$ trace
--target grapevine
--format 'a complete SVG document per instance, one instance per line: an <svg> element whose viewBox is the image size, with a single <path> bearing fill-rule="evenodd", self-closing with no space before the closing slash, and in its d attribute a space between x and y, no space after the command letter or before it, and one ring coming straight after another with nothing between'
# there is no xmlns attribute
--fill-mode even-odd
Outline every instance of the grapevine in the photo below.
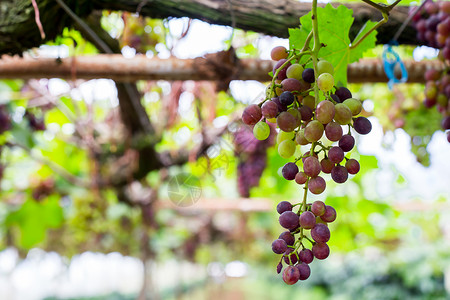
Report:
<svg viewBox="0 0 450 300"><path fill-rule="evenodd" d="M321 201L307 202L308 193L321 194L326 188L326 182L322 174L330 174L333 181L340 184L346 182L349 176L359 173L360 165L356 159L350 157L350 151L354 148L355 142L354 133L365 135L372 130L371 122L365 117L360 115L362 111L362 102L354 97L351 92L342 81L342 68L339 75L334 64L324 57L322 49L331 48L320 40L317 1L313 1L310 19L311 24L309 33L305 34L304 44L290 42L290 49L280 46L273 48L270 56L275 62L271 76L272 80L266 90L265 98L258 104L250 104L243 112L242 119L245 124L253 127L253 133L256 139L265 140L270 134L270 123L275 123L279 129L276 140L279 154L282 158L291 160L282 167L282 176L287 180L294 181L303 188L301 201L293 204L287 201L278 202L279 223L285 230L272 244L272 252L282 255L277 267L277 273L281 273L285 264L282 276L285 283L290 285L309 278L311 271L309 265L314 259L323 260L329 256L330 250L327 244L331 236L328 224L336 220L337 214L335 209ZM371 36L372 31L387 20L387 14L392 7L382 7L383 19L357 37L352 45L345 45L344 51L349 51L362 44L364 39ZM302 154L303 149L297 149L308 147L307 151ZM329 10L339 11L330 6ZM302 35L297 31L292 34ZM303 21L302 26L308 25Z"/></svg>

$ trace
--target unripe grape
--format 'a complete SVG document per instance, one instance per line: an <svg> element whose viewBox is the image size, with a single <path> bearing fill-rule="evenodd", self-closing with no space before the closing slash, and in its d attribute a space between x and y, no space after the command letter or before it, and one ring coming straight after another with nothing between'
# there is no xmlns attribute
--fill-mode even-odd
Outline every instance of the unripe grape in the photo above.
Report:
<svg viewBox="0 0 450 300"><path fill-rule="evenodd" d="M334 104L330 101L326 100L322 100L317 106L316 111L316 116L317 120L323 124L326 124L332 121L334 117L335 113L335 109Z"/></svg>
<svg viewBox="0 0 450 300"><path fill-rule="evenodd" d="M305 137L304 134L304 129L302 129L298 131L296 135L296 140L297 144L302 145L306 145L310 143Z"/></svg>
<svg viewBox="0 0 450 300"><path fill-rule="evenodd" d="M332 75L334 74L334 69L333 65L329 62L325 60L320 60L317 64L318 73L319 75L323 73L328 73Z"/></svg>
<svg viewBox="0 0 450 300"><path fill-rule="evenodd" d="M304 69L302 65L298 64L293 64L287 69L286 76L287 74L287 78L294 78L299 80L302 79L302 73Z"/></svg>
<svg viewBox="0 0 450 300"><path fill-rule="evenodd" d="M322 172L327 173L325 174L330 174L332 169L333 169L335 165L336 164L332 162L327 158L325 158L320 161Z"/></svg>
<svg viewBox="0 0 450 300"><path fill-rule="evenodd" d="M352 113L353 116L355 116L362 112L362 104L360 100L353 98L349 98L344 101L343 104L347 105Z"/></svg>
<svg viewBox="0 0 450 300"><path fill-rule="evenodd" d="M269 125L265 122L259 122L254 126L253 131L253 133L256 139L260 140L264 140L268 138L270 134L270 129Z"/></svg>
<svg viewBox="0 0 450 300"><path fill-rule="evenodd" d="M271 56L272 60L278 61L278 60L287 58L288 56L288 52L286 48L282 46L275 46L271 51Z"/></svg>
<svg viewBox="0 0 450 300"><path fill-rule="evenodd" d="M294 139L295 135L295 132L288 132L280 131L277 136L277 144L279 144L283 141L286 140L290 140Z"/></svg>
<svg viewBox="0 0 450 300"><path fill-rule="evenodd" d="M296 146L295 142L291 140L285 140L281 142L278 147L278 151L279 155L283 158L289 158L293 156L295 152Z"/></svg>
<svg viewBox="0 0 450 300"><path fill-rule="evenodd" d="M305 105L313 110L314 110L315 106L315 98L313 96L309 95L305 97L304 97L302 101L302 104Z"/></svg>
<svg viewBox="0 0 450 300"><path fill-rule="evenodd" d="M262 115L261 108L256 104L251 104L244 109L242 117L243 122L248 125L254 125L259 122L259 121L262 117Z"/></svg>
<svg viewBox="0 0 450 300"><path fill-rule="evenodd" d="M326 93L332 89L334 85L334 78L331 74L327 73L320 74L317 80L317 83L320 90Z"/></svg>
<svg viewBox="0 0 450 300"><path fill-rule="evenodd" d="M341 125L346 125L350 123L352 119L352 113L350 109L346 105L342 103L339 103L335 105L335 115L334 117L335 121Z"/></svg>
<svg viewBox="0 0 450 300"><path fill-rule="evenodd" d="M315 142L319 140L322 137L324 130L323 124L316 120L312 120L314 121L309 122L307 126L305 128L304 134L306 139L310 142Z"/></svg>

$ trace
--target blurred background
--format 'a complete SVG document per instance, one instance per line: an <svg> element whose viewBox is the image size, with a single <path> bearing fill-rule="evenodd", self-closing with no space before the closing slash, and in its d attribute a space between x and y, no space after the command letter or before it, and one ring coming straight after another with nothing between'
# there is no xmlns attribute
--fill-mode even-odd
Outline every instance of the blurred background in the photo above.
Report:
<svg viewBox="0 0 450 300"><path fill-rule="evenodd" d="M212 24L190 17L158 18L145 11L145 2L131 9L94 0L95 12L89 15L77 1L66 1L73 12L83 17L82 23L58 17L54 27L46 14L58 8L61 15L68 13L49 1L38 2L45 39L34 18L33 1L17 1L17 8L26 7L30 33L39 37L33 46L26 43L27 36L6 26L0 29L0 89L1 165L0 236L0 299L282 299L301 296L310 299L448 299L450 295L450 144L441 126L442 116L435 107L427 108L424 103L424 82L396 84L391 90L383 79L348 83L354 97L363 101L364 113L374 125L371 134L357 137L357 147L350 155L360 161L362 171L340 186L325 176L327 188L322 195L310 195L308 201L321 200L337 209L337 221L331 224L330 258L311 263L311 278L293 286L287 286L275 272L279 257L271 251L271 243L282 231L275 208L279 201L300 202L302 188L282 178L280 169L287 161L278 155L273 138L262 142L254 139L251 130L240 124L240 115L247 104L260 102L265 93L264 66L243 80L238 80L226 60L245 59L269 60L273 46L290 46L286 37ZM77 57L90 56L96 59L105 50L98 45L99 37L129 62L125 73L130 74L139 57L151 59L174 59L173 69L166 70L164 77L124 82L95 76L105 65L88 65L93 71L92 79L77 77ZM214 53L217 68L224 73L220 80L186 80L178 74L191 66L178 59L193 59ZM437 62L438 51L414 38L396 48L402 59L415 62ZM29 75L28 63L42 60L71 62L68 73L50 76L52 65ZM380 58L384 50L382 33L379 45L364 53L364 59ZM81 24L87 24L97 32L97 39L86 33ZM1 73L2 66L15 65L12 73ZM7 14L4 8L13 2L0 3L0 16ZM417 5L421 3L403 0L402 5Z"/></svg>

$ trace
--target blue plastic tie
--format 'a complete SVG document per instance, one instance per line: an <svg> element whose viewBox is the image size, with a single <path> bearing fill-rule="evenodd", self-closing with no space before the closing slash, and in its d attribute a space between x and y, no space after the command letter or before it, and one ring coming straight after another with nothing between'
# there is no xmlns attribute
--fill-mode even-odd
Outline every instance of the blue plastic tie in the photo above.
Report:
<svg viewBox="0 0 450 300"><path fill-rule="evenodd" d="M388 82L388 86L391 90L394 84L399 83L403 83L407 81L408 77L408 73L405 66L401 60L398 54L392 49L392 45L398 44L394 41L392 41L387 45L386 44L382 55L384 70L389 80ZM398 64L401 70L401 78L399 79L395 77L394 71L397 64ZM388 58L388 54L389 56L390 58Z"/></svg>

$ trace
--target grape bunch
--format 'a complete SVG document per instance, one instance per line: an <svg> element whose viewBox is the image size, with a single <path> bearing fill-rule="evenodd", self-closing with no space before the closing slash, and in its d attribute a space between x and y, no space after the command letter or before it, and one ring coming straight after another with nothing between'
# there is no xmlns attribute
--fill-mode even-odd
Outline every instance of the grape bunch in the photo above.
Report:
<svg viewBox="0 0 450 300"><path fill-rule="evenodd" d="M425 107L430 108L436 106L438 111L444 116L441 122L442 129L447 131L447 139L450 144L450 75L446 71L442 72L432 69L426 71L425 74L426 85L425 86L425 98L424 102Z"/></svg>
<svg viewBox="0 0 450 300"><path fill-rule="evenodd" d="M360 114L362 110L362 102L354 98L348 88L335 86L333 74L335 69L332 64L324 59L311 57L314 68L308 67L309 60L303 64L299 61L304 54L296 49L288 50L280 45L272 50L271 56L276 62L273 69L273 79L267 90L266 97L258 104L250 104L243 112L242 119L245 124L253 127L253 134L257 140L266 140L270 133L269 123L275 123L279 129L277 137L278 154L283 158L291 160L282 167L282 176L287 180L293 180L304 189L303 201L295 204L281 202L277 208L280 215L279 224L290 231L283 233L273 246L274 253L283 254L284 261L289 265L282 274L285 282L292 285L300 278L306 279L309 275L309 267L301 255L308 255L308 261L314 257L324 259L328 256L329 250L326 243L331 235L326 223L334 221L337 212L331 207L317 201L310 205L306 203L307 193L320 194L326 189L326 182L322 174L331 174L331 179L337 183L345 183L350 174L358 174L361 164L355 159L346 156L354 148L355 140L351 128L359 134L368 134L372 128L371 122ZM312 250L307 249L304 243L304 239L311 242ZM305 230L311 230L311 239L307 237ZM281 272L282 260L276 269ZM297 212L291 211L294 206L299 208ZM308 148L305 153L302 148Z"/></svg>

